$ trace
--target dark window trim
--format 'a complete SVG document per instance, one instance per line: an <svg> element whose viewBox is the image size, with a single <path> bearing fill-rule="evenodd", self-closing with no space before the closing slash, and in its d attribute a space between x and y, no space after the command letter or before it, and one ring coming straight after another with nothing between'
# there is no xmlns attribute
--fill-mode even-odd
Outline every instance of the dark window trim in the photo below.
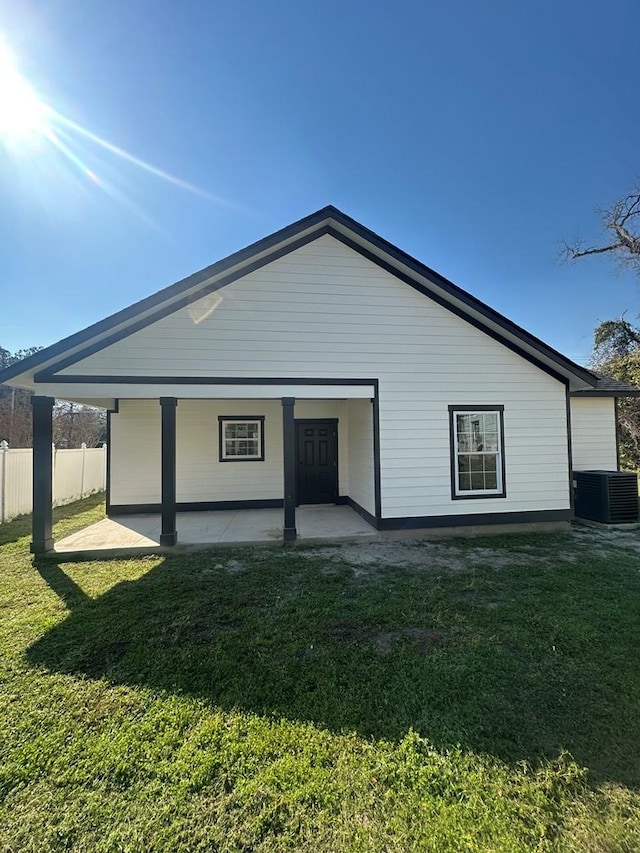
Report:
<svg viewBox="0 0 640 853"><path fill-rule="evenodd" d="M258 462L265 461L265 415L218 415L219 462ZM245 422L257 421L261 423L260 434L260 456L247 458L235 457L225 457L223 453L223 423L228 421Z"/></svg>
<svg viewBox="0 0 640 853"><path fill-rule="evenodd" d="M449 419L450 459L451 487L451 499L456 501L463 500L506 498L506 473L504 439L504 405L448 405ZM500 492L496 492L468 495L456 493L456 476L457 472L456 459L455 432L454 414L460 412L497 412L499 416L500 450L501 474L501 482L502 488Z"/></svg>

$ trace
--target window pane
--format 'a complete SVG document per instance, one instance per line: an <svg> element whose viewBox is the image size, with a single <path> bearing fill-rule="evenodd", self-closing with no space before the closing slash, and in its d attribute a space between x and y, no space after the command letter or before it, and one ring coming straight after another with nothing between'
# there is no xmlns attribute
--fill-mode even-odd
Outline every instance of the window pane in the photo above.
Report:
<svg viewBox="0 0 640 853"><path fill-rule="evenodd" d="M471 475L467 473L462 473L462 471L459 475L459 491L469 491L471 488Z"/></svg>
<svg viewBox="0 0 640 853"><path fill-rule="evenodd" d="M497 433L498 429L498 425L497 416L495 413L485 413L483 417L484 419L484 426L483 428L485 432L492 432Z"/></svg>
<svg viewBox="0 0 640 853"><path fill-rule="evenodd" d="M469 463L470 471L472 472L483 471L483 463L484 457L481 455L470 455L469 458Z"/></svg>
<svg viewBox="0 0 640 853"><path fill-rule="evenodd" d="M462 434L458 436L458 450L463 453L468 452L472 450L471 441L471 437L467 435Z"/></svg>
<svg viewBox="0 0 640 853"><path fill-rule="evenodd" d="M470 415L459 414L457 417L457 433L470 433Z"/></svg>
<svg viewBox="0 0 640 853"><path fill-rule="evenodd" d="M471 450L482 450L481 418L477 416L472 416L471 421Z"/></svg>
<svg viewBox="0 0 640 853"><path fill-rule="evenodd" d="M498 438L497 434L489 433L485 435L485 441L484 450L488 452L498 452Z"/></svg>
<svg viewBox="0 0 640 853"><path fill-rule="evenodd" d="M499 458L502 451L500 429L502 417L499 411L471 411L463 413L455 412L453 425L455 429L456 451L455 457L457 486L456 491L460 493L469 492L480 494L484 492L495 494L502 486L498 470Z"/></svg>
<svg viewBox="0 0 640 853"><path fill-rule="evenodd" d="M497 470L497 456L488 454L483 457L484 459L484 470L487 472L491 472L495 473Z"/></svg>
<svg viewBox="0 0 640 853"><path fill-rule="evenodd" d="M222 432L222 459L232 458L237 459L262 459L262 441L263 429L261 420L251 420L243 421L237 420L229 421L221 420L220 425Z"/></svg>
<svg viewBox="0 0 640 853"><path fill-rule="evenodd" d="M497 489L497 473L489 471L485 475L485 489Z"/></svg>
<svg viewBox="0 0 640 853"><path fill-rule="evenodd" d="M470 474L471 482L471 490L482 490L485 488L484 481L484 475L482 471L475 472Z"/></svg>

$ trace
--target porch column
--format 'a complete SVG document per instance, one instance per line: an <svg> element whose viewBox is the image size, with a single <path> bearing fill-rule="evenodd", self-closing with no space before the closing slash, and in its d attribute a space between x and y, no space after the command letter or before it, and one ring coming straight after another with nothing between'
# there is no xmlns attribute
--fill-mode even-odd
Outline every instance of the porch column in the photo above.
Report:
<svg viewBox="0 0 640 853"><path fill-rule="evenodd" d="M294 412L295 398L282 398L283 424L283 450L284 484L284 522L283 537L285 541L295 540L297 535L296 526L296 465L295 442L295 429Z"/></svg>
<svg viewBox="0 0 640 853"><path fill-rule="evenodd" d="M52 525L53 471L52 448L52 413L54 402L52 397L34 395L31 399L33 431L33 497L31 554L43 554L53 548Z"/></svg>
<svg viewBox="0 0 640 853"><path fill-rule="evenodd" d="M161 514L162 522L161 526L160 545L167 546L175 545L177 541L176 518L176 415L177 399L172 397L160 397L159 401L161 406Z"/></svg>

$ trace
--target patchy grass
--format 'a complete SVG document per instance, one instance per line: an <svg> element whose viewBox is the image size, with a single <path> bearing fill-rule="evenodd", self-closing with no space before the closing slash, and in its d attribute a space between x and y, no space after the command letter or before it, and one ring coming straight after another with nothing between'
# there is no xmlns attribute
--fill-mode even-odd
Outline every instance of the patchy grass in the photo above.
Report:
<svg viewBox="0 0 640 853"><path fill-rule="evenodd" d="M595 532L417 544L387 542L331 548L221 550L182 556L58 565L30 560L25 519L0 528L0 851L397 851L632 851L640 849L640 558L635 537ZM101 506L90 498L58 519L58 537L99 517Z"/></svg>

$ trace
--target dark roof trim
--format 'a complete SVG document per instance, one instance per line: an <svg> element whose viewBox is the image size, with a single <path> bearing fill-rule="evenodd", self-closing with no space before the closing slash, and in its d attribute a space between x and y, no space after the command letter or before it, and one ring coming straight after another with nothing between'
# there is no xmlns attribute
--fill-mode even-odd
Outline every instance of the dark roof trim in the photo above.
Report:
<svg viewBox="0 0 640 853"><path fill-rule="evenodd" d="M36 379L37 382L48 382L53 381L57 383L71 384L176 385L297 385L325 386L377 386L378 379L347 378L289 377L218 377L198 375L192 376L184 376L158 375L154 376L118 375L70 375L66 374L51 379Z"/></svg>
<svg viewBox="0 0 640 853"><path fill-rule="evenodd" d="M43 376L52 377L52 372L76 362L191 302L224 285L217 280L210 289L204 288L195 293L187 293L206 280L273 248L274 252L230 274L224 283L228 283L325 233L330 233L443 305L540 367L543 363L511 341L460 308L449 303L445 298L400 272L396 268L328 224L330 220L386 254L418 275L431 281L453 298L525 345L537 350L542 356L590 385L596 384L595 376L448 280L332 206L328 206L176 283L8 368L0 374L0 383L60 356L62 360L43 372ZM149 311L153 313L78 352L63 358L70 348L76 347ZM546 365L542 368L553 375L553 371Z"/></svg>
<svg viewBox="0 0 640 853"><path fill-rule="evenodd" d="M115 333L36 374L34 378L36 382L69 382L69 376L57 372L126 337L151 323L159 320L180 308L202 298L236 280L323 235L328 234L445 308L522 357L560 382L567 383L566 378L543 362L510 340L484 324L478 319L468 314L458 306L451 304L439 293L430 290L422 284L404 273L330 226L326 226L284 246L256 261L200 289L195 293L190 293L182 297L179 301L164 305L151 315L122 329ZM76 381L90 381L86 375Z"/></svg>
<svg viewBox="0 0 640 853"><path fill-rule="evenodd" d="M104 338L53 364L34 376L35 381L56 381L62 378L57 372L70 366L126 337L184 307L220 289L238 279L256 270L327 233L328 228L322 228L296 240L255 261L192 293L187 293L177 300L161 305L158 310Z"/></svg>
<svg viewBox="0 0 640 853"><path fill-rule="evenodd" d="M597 390L599 389L582 390L570 392L570 397L607 398L640 397L640 388L631 388L627 389L607 389Z"/></svg>
<svg viewBox="0 0 640 853"><path fill-rule="evenodd" d="M78 346L94 337L122 324L144 312L148 311L170 299L176 298L190 289L212 277L264 251L285 240L290 240L301 232L326 220L334 212L338 213L338 209L328 206L284 228L169 286L46 348L0 372L0 384L53 358L64 353L72 347Z"/></svg>
<svg viewBox="0 0 640 853"><path fill-rule="evenodd" d="M467 313L460 307L449 302L440 294L429 289L419 282L405 274L390 264L334 229L328 228L328 233L396 277L459 317L551 376L566 385L568 379L518 345L492 328L487 326L477 318Z"/></svg>
<svg viewBox="0 0 640 853"><path fill-rule="evenodd" d="M542 354L590 384L594 384L596 378L592 372L572 361L530 333L424 264L340 211L334 208L335 213L332 218L374 245L397 261L409 267L417 274L428 278L452 296L515 336L525 343L539 350Z"/></svg>

